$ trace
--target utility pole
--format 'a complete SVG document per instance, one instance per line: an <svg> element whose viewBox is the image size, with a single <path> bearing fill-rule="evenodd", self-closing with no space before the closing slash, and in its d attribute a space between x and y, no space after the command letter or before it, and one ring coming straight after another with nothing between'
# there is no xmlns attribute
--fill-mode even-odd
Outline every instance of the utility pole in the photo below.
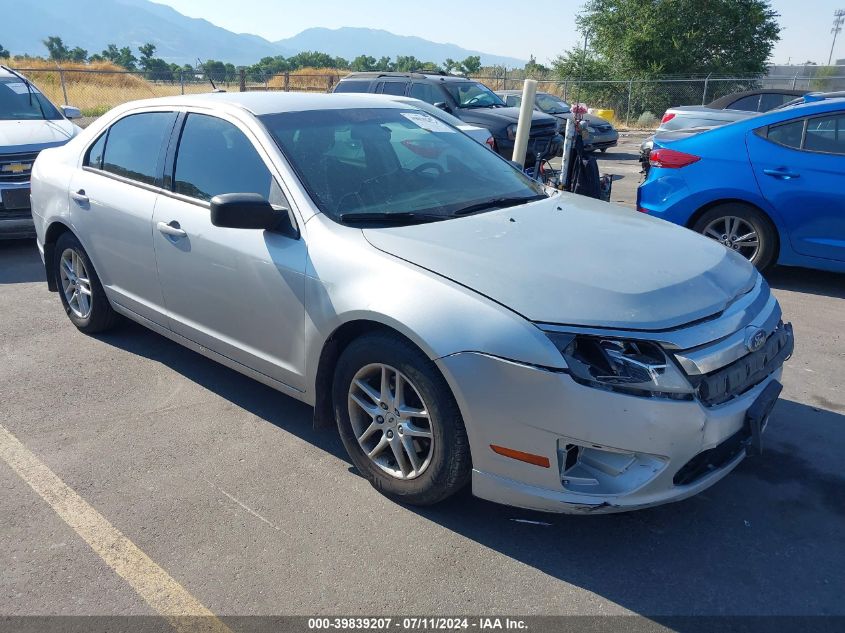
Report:
<svg viewBox="0 0 845 633"><path fill-rule="evenodd" d="M842 31L843 24L845 24L845 9L839 9L834 12L834 19L831 31L833 35L833 40L829 56L828 66L831 64L834 48L838 33Z"/></svg>

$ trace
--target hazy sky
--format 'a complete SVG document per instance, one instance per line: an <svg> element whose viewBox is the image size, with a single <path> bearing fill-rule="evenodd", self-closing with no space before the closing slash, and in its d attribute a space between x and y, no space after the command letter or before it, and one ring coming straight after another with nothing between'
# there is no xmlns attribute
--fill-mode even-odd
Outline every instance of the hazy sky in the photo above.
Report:
<svg viewBox="0 0 845 633"><path fill-rule="evenodd" d="M421 3L396 0L240 0L234 2L221 2L206 0L155 0L170 5L190 17L201 17L232 31L258 34L270 40L284 39L314 25L332 28L347 26L379 28L403 35L414 35L438 42L451 42L470 49L527 59L533 53L542 63L577 43L578 37L569 14L575 14L583 2L575 0L536 3L511 0L427 0ZM776 63L802 63L808 60L826 64L832 40L830 32L834 9L845 8L845 0L773 0L772 5L781 14L782 38L775 48L772 61ZM528 9L527 26L511 30L517 23L516 11L520 8ZM837 39L834 58L845 58L845 31Z"/></svg>

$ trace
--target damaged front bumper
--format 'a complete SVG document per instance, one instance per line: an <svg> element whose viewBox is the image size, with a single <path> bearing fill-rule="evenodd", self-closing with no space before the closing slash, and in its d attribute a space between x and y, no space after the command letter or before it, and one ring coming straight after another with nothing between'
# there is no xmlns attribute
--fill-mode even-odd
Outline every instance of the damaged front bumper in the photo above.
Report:
<svg viewBox="0 0 845 633"><path fill-rule="evenodd" d="M697 397L686 400L639 396L593 388L576 382L568 373L531 366L479 353L467 352L438 359L438 364L452 387L463 415L471 445L473 465L472 486L474 495L499 503L543 511L565 513L609 513L648 507L688 498L716 483L759 447L759 439L779 393L782 361L792 352L792 329L786 324L788 351L773 359L766 374L729 400L714 405ZM531 464L493 450L494 445L537 457Z"/></svg>

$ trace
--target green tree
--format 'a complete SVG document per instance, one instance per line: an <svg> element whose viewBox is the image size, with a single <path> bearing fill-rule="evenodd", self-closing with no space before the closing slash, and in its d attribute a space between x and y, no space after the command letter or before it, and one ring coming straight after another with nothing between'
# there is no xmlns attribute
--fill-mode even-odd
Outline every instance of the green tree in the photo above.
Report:
<svg viewBox="0 0 845 633"><path fill-rule="evenodd" d="M460 67L463 73L469 75L476 74L480 71L481 67L481 63L480 56L469 56L460 63Z"/></svg>
<svg viewBox="0 0 845 633"><path fill-rule="evenodd" d="M140 56L140 62L142 69L147 70L150 65L156 50L156 46L151 43L147 43L143 45L138 47L138 49Z"/></svg>
<svg viewBox="0 0 845 633"><path fill-rule="evenodd" d="M393 64L389 56L381 56L377 62L374 70L381 71L389 71L393 68Z"/></svg>
<svg viewBox="0 0 845 633"><path fill-rule="evenodd" d="M77 46L68 51L68 58L70 61L84 63L88 58L88 51Z"/></svg>
<svg viewBox="0 0 845 633"><path fill-rule="evenodd" d="M7 58L11 57L11 53L0 44L0 58Z"/></svg>
<svg viewBox="0 0 845 633"><path fill-rule="evenodd" d="M128 46L125 46L119 49L115 44L108 44L106 48L98 55L88 58L92 61L104 60L109 61L130 71L136 69L137 59Z"/></svg>
<svg viewBox="0 0 845 633"><path fill-rule="evenodd" d="M450 58L446 58L446 59L443 65L443 68L446 73L450 73L455 70L460 70L460 63Z"/></svg>
<svg viewBox="0 0 845 633"><path fill-rule="evenodd" d="M530 55L530 59L526 64L524 68L526 75L537 75L545 73L549 71L549 68L543 65L538 63L534 55Z"/></svg>
<svg viewBox="0 0 845 633"><path fill-rule="evenodd" d="M49 59L56 61L63 61L68 59L70 51L59 36L50 36L42 42L48 50Z"/></svg>
<svg viewBox="0 0 845 633"><path fill-rule="evenodd" d="M723 74L762 74L774 45L779 39L778 13L772 9L769 0L613 0L588 0L576 20L579 31L589 38L589 55L603 62L619 77L652 77L660 75Z"/></svg>
<svg viewBox="0 0 845 633"><path fill-rule="evenodd" d="M354 71L372 71L376 70L377 61L374 57L366 55L360 55L353 59L350 65L350 69Z"/></svg>

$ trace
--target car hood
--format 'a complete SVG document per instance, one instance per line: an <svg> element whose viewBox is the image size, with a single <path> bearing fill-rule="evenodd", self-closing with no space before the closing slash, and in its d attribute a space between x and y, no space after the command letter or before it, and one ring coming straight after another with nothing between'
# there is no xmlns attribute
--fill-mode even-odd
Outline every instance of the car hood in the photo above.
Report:
<svg viewBox="0 0 845 633"><path fill-rule="evenodd" d="M757 273L746 260L715 242L676 225L619 207L573 194L560 194L534 203L451 220L418 225L363 230L366 238L375 248L429 270L484 295L535 322L584 326L644 330L665 330L720 313L738 296L752 290Z"/></svg>
<svg viewBox="0 0 845 633"><path fill-rule="evenodd" d="M66 119L52 120L39 120L24 120L0 121L0 153L11 153L35 151L64 144L78 133L79 128Z"/></svg>

